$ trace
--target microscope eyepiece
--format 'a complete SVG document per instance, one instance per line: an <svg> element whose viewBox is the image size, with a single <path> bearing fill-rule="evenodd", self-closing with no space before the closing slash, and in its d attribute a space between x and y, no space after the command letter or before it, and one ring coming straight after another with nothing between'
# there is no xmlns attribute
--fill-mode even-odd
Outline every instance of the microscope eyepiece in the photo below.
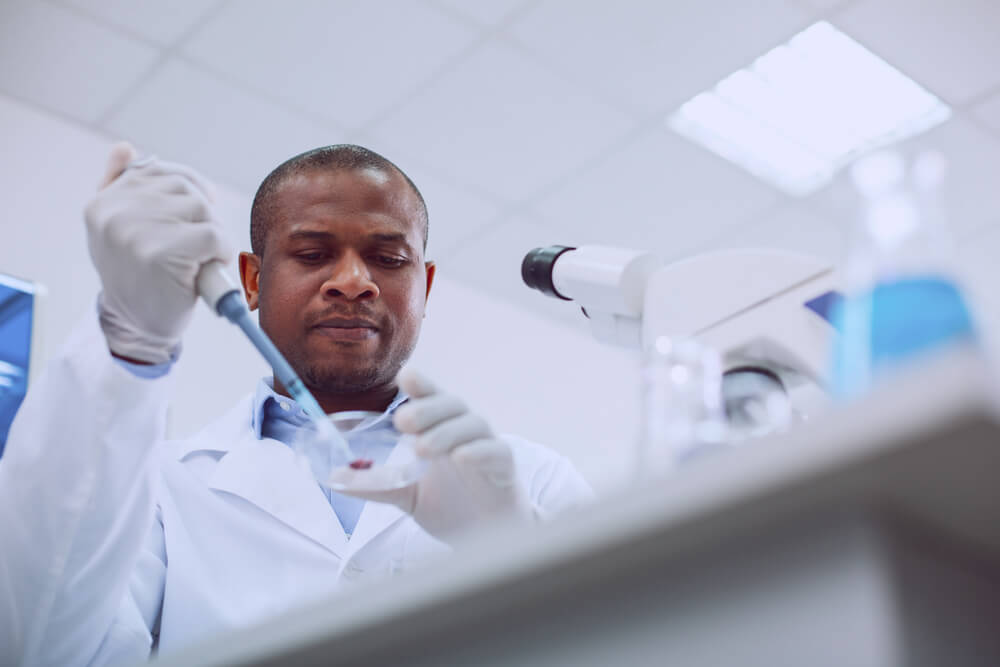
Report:
<svg viewBox="0 0 1000 667"><path fill-rule="evenodd" d="M542 248L536 248L528 252L524 258L521 269L522 279L527 286L549 296L565 300L573 300L570 298L559 294L554 287L552 274L556 260L564 253L577 248L559 245L553 245Z"/></svg>

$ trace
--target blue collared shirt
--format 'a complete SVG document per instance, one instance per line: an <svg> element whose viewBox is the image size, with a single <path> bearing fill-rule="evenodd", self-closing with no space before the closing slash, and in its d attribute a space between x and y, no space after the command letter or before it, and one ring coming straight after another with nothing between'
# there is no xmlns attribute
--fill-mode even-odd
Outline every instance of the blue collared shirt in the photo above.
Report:
<svg viewBox="0 0 1000 667"><path fill-rule="evenodd" d="M256 436L273 438L291 447L299 431L311 421L302 408L291 398L279 395L273 390L271 378L264 378L258 384L252 405L251 426ZM379 464L384 463L392 451L400 435L392 423L392 414L408 397L400 390L383 413L366 419L344 434L350 447L354 452ZM365 504L364 500L340 494L321 486L348 537L353 533ZM387 438L385 433L390 433L392 437Z"/></svg>

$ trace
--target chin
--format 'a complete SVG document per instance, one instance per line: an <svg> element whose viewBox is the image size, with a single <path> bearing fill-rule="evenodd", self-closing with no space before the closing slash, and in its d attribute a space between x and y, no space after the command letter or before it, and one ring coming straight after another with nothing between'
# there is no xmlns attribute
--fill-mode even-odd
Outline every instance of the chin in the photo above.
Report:
<svg viewBox="0 0 1000 667"><path fill-rule="evenodd" d="M334 367L314 368L307 369L303 378L311 389L333 394L348 394L366 391L384 383L383 374L376 368L354 368Z"/></svg>

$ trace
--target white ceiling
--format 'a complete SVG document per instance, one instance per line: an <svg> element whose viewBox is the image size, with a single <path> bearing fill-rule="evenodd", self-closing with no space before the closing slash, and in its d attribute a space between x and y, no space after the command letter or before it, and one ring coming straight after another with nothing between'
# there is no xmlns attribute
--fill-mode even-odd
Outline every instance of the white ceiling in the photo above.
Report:
<svg viewBox="0 0 1000 667"><path fill-rule="evenodd" d="M833 189L803 200L793 200L670 132L662 120L680 103L818 19L827 19L956 107L954 119L913 142L942 149L954 165L946 197L963 258L979 281L1000 278L989 251L1000 227L1000 6L995 0L618 0L395 0L347 1L188 0L165 3L125 0L1 0L0 16L0 93L115 138L123 137L171 159L190 163L215 179L250 195L269 170L294 153L328 143L362 142L400 164L423 189L431 214L432 254L445 274L562 321L572 316L571 309L530 292L519 283L519 259L535 244L596 242L645 247L670 257L724 245L772 245L838 257L846 215Z"/></svg>

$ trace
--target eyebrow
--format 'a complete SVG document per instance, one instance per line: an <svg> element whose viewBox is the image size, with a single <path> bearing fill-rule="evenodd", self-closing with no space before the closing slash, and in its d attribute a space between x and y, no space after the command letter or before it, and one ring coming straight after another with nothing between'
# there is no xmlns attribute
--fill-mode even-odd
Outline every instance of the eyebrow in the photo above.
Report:
<svg viewBox="0 0 1000 667"><path fill-rule="evenodd" d="M329 232L320 231L299 230L291 232L288 236L288 240L336 240L336 235ZM403 243L409 246L407 238L405 234L396 232L390 233L374 233L367 236L368 240L386 243Z"/></svg>

